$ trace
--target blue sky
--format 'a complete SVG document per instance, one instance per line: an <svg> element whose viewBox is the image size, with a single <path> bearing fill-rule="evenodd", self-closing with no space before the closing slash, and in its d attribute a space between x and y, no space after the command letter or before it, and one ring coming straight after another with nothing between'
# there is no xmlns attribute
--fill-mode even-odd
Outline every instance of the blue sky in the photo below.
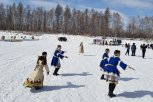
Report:
<svg viewBox="0 0 153 102"><path fill-rule="evenodd" d="M127 16L134 16L138 15L145 16L153 16L153 0L0 0L0 3L9 4L13 3L14 2L18 3L19 2L23 2L24 5L28 4L32 6L33 7L43 6L45 9L49 9L55 7L57 3L59 3L63 5L63 6L68 5L72 8L83 9L87 8L91 9L93 8L99 10L103 10L108 7L113 10L118 11Z"/></svg>

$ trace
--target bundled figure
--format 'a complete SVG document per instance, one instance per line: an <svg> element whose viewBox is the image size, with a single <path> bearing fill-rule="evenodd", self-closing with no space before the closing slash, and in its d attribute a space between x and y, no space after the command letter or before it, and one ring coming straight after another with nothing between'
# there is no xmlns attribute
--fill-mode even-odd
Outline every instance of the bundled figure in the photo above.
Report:
<svg viewBox="0 0 153 102"><path fill-rule="evenodd" d="M126 49L128 45L128 44L126 42L125 47Z"/></svg>
<svg viewBox="0 0 153 102"><path fill-rule="evenodd" d="M46 58L47 54L48 53L44 52L43 51L42 56L39 56L37 62L37 63L34 70L33 71L28 77L23 84L24 87L29 87L30 88L34 87L35 89L39 89L43 87L44 76L43 72L43 68L45 68L48 76L49 74L49 68L48 67Z"/></svg>
<svg viewBox="0 0 153 102"><path fill-rule="evenodd" d="M54 66L55 68L54 73L53 71L53 75L58 76L59 75L58 72L61 66L60 61L60 59L67 58L69 57L63 55L64 53L65 52L61 50L61 45L58 45L56 51L55 49L54 55L51 62L51 66Z"/></svg>
<svg viewBox="0 0 153 102"><path fill-rule="evenodd" d="M137 49L135 43L133 43L133 45L131 47L132 55L130 56L135 56L136 50Z"/></svg>
<svg viewBox="0 0 153 102"><path fill-rule="evenodd" d="M129 42L126 46L127 51L126 51L125 55L127 55L127 53L129 57L130 46Z"/></svg>
<svg viewBox="0 0 153 102"><path fill-rule="evenodd" d="M104 72L104 77L107 82L109 82L109 90L108 95L110 98L115 97L117 96L113 93L113 92L115 88L118 83L118 78L120 75L120 73L117 67L118 64L123 70L124 70L128 68L135 70L120 60L122 59L118 58L120 57L120 51L119 50L115 50L114 52L114 56L109 59L108 64L105 65Z"/></svg>
<svg viewBox="0 0 153 102"><path fill-rule="evenodd" d="M84 52L83 42L81 42L79 48L80 46L79 53L79 54L83 54Z"/></svg>
<svg viewBox="0 0 153 102"><path fill-rule="evenodd" d="M142 52L142 58L146 57L145 56L146 51L147 47L148 46L144 44L141 46Z"/></svg>
<svg viewBox="0 0 153 102"><path fill-rule="evenodd" d="M105 65L108 64L109 55L108 55L110 51L108 48L105 50L105 52L102 57L102 60L100 64L101 70L104 71ZM104 74L102 74L101 79L104 79Z"/></svg>

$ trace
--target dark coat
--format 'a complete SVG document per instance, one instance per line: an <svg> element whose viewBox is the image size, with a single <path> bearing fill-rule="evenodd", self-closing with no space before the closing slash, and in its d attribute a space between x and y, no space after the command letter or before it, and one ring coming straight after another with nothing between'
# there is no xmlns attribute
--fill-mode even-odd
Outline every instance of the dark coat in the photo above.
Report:
<svg viewBox="0 0 153 102"><path fill-rule="evenodd" d="M131 51L136 51L136 45L133 44L131 47Z"/></svg>
<svg viewBox="0 0 153 102"><path fill-rule="evenodd" d="M147 46L143 45L142 44L141 48L143 52L145 52L147 48Z"/></svg>

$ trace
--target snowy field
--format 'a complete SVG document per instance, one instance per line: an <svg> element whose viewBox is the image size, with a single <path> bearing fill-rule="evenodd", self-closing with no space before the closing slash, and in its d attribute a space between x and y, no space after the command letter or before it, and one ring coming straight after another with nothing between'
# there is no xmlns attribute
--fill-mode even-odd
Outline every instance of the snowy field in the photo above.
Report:
<svg viewBox="0 0 153 102"><path fill-rule="evenodd" d="M68 42L60 42L56 39L61 35L43 35L39 41L35 41L11 42L6 42L0 41L0 98L0 102L153 102L153 50L147 49L145 60L141 58L141 51L139 45L144 42L138 41L134 41L137 45L137 52L135 57L129 56L125 56L126 49L121 46L110 46L92 45L92 38L77 36L71 36L63 35L68 38ZM118 49L122 51L121 59L126 63L137 70L135 71L127 70L121 74L121 78L119 79L119 83L116 88L114 92L118 97L110 99L107 95L108 91L108 83L100 79L102 71L100 71L99 64L101 60L102 53L104 52L105 48L109 48L111 52L110 51L110 56L114 55L113 54L114 50ZM36 90L23 87L23 83L27 76L31 73L35 66L37 58L37 56L41 55L41 51L47 51L48 55L48 63L50 71L50 75L47 76L45 70L44 71L45 78L44 81L44 88L40 90ZM64 51L67 51L66 55L70 58L62 61L61 60L62 66L59 72L60 76L57 77L52 75L54 68L50 66L50 62L55 49L58 44L61 44ZM82 40L84 43L85 51L85 55L78 55L79 49L79 45ZM133 43L133 41L126 41L126 40L122 43Z"/></svg>

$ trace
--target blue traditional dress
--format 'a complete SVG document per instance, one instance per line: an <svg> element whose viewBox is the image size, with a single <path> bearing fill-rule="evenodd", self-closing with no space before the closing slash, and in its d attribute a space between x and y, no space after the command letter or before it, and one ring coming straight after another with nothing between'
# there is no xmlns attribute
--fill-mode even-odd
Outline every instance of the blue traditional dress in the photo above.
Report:
<svg viewBox="0 0 153 102"><path fill-rule="evenodd" d="M60 59L63 59L64 57L63 53L64 55L64 51L62 51L56 50L54 53L54 55L51 62L51 66L58 67L60 68L61 64L60 66Z"/></svg>
<svg viewBox="0 0 153 102"><path fill-rule="evenodd" d="M100 64L100 67L104 70L106 64L108 64L108 59L109 57L107 53L104 53L102 57L102 60Z"/></svg>
<svg viewBox="0 0 153 102"><path fill-rule="evenodd" d="M110 58L108 62L109 63L105 65L104 72L104 76L105 80L109 82L109 83L113 83L117 84L118 82L118 78L120 75L120 73L117 67L118 64L124 71L128 66L128 65L123 62L122 62L120 58L116 56L114 56Z"/></svg>

